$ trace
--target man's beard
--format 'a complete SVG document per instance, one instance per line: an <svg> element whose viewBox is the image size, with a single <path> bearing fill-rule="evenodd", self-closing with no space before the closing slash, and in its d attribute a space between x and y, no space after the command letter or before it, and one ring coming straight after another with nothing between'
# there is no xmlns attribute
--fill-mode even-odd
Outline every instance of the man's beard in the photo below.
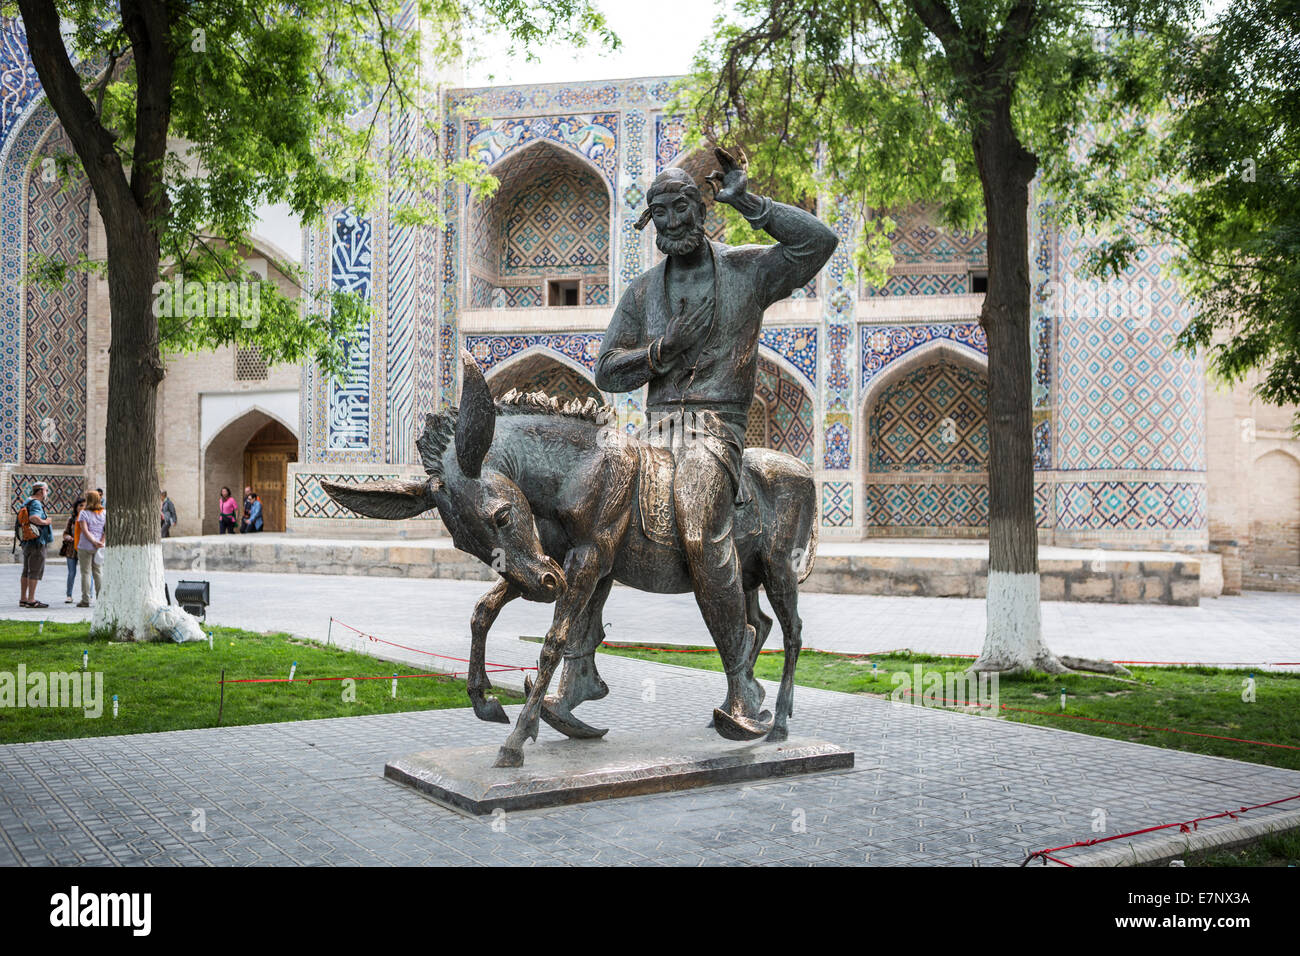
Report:
<svg viewBox="0 0 1300 956"><path fill-rule="evenodd" d="M681 238L675 239L670 238L661 233L656 233L656 244L659 250L666 256L676 256L687 255L697 250L706 240L703 222L696 219L687 235Z"/></svg>

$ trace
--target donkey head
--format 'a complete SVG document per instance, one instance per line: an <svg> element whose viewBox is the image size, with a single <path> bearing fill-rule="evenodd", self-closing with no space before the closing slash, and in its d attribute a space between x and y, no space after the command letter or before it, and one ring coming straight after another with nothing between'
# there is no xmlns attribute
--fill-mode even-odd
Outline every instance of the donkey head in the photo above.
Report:
<svg viewBox="0 0 1300 956"><path fill-rule="evenodd" d="M543 552L537 535L531 506L517 484L499 471L483 465L495 433L496 407L481 370L468 353L462 351L464 374L461 402L454 421L448 416L428 415L417 445L429 479L421 481L388 481L349 486L323 480L320 485L333 499L367 518L408 519L436 507L457 548L483 560L532 601L553 602L564 589L564 575L558 564Z"/></svg>

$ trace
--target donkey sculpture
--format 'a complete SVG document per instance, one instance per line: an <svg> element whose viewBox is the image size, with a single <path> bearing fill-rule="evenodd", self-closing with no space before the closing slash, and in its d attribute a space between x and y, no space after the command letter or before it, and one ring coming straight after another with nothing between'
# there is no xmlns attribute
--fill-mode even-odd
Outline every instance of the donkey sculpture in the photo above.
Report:
<svg viewBox="0 0 1300 956"><path fill-rule="evenodd" d="M606 732L578 720L571 711L581 702L603 698L609 691L595 668L594 654L603 637L602 610L614 581L655 593L685 593L693 588L672 520L670 455L625 434L611 423L612 410L592 401L563 404L541 393L510 393L495 402L478 365L463 351L464 377L461 405L442 415L428 415L417 445L428 480L370 482L356 485L322 482L322 487L340 504L369 517L405 520L435 507L459 548L497 569L502 578L477 604L471 622L472 639L468 694L480 719L509 722L501 704L487 693L486 634L504 605L517 598L557 604L540 656L536 682L529 685L527 701L496 761L498 767L522 766L524 739L536 739L540 717L570 738L600 737ZM713 714L715 730L730 740L787 740L795 669L801 645L796 589L811 571L817 543L816 501L812 473L802 461L769 449L748 449L742 465L750 499L736 514L734 536L744 580L747 619L757 634L752 647L743 649L743 666L728 668L726 701ZM764 587L784 633L784 667L774 715L760 709L764 692L753 676L753 666L773 624L759 605L758 587ZM556 696L545 696L560 657L566 661Z"/></svg>

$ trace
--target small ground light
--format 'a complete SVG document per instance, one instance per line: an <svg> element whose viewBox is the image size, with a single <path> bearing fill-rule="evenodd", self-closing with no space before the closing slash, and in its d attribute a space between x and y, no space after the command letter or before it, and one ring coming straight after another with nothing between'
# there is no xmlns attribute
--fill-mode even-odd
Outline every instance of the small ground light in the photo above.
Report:
<svg viewBox="0 0 1300 956"><path fill-rule="evenodd" d="M114 694L112 698L113 704L113 717L116 718L118 717L119 706L118 695Z"/></svg>
<svg viewBox="0 0 1300 956"><path fill-rule="evenodd" d="M208 632L207 637L208 635L209 646L210 650L213 649L213 636L212 632Z"/></svg>
<svg viewBox="0 0 1300 956"><path fill-rule="evenodd" d="M393 674L391 695L394 700L397 696L397 674L395 673Z"/></svg>
<svg viewBox="0 0 1300 956"><path fill-rule="evenodd" d="M1066 689L1062 686L1060 689L1060 706L1062 710L1066 710Z"/></svg>
<svg viewBox="0 0 1300 956"><path fill-rule="evenodd" d="M206 615L206 608L210 603L210 586L208 581L178 581L174 594L176 602L185 611L196 618L205 619Z"/></svg>
<svg viewBox="0 0 1300 956"><path fill-rule="evenodd" d="M297 665L295 660L291 665L291 668L289 677L289 681L293 681Z"/></svg>
<svg viewBox="0 0 1300 956"><path fill-rule="evenodd" d="M88 649L83 649L83 670L88 670Z"/></svg>

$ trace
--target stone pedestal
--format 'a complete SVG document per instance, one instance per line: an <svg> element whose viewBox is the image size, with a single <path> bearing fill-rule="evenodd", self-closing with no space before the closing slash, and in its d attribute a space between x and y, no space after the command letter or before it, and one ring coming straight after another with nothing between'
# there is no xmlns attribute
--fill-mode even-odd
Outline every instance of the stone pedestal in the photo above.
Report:
<svg viewBox="0 0 1300 956"><path fill-rule="evenodd" d="M794 737L782 743L726 741L710 731L702 733L663 733L633 736L620 735L593 741L565 740L524 747L525 767L494 769L497 745L425 751L394 759L385 766L386 778L413 788L443 804L473 814L488 814L497 809L514 811L852 768L854 753L822 740Z"/></svg>

